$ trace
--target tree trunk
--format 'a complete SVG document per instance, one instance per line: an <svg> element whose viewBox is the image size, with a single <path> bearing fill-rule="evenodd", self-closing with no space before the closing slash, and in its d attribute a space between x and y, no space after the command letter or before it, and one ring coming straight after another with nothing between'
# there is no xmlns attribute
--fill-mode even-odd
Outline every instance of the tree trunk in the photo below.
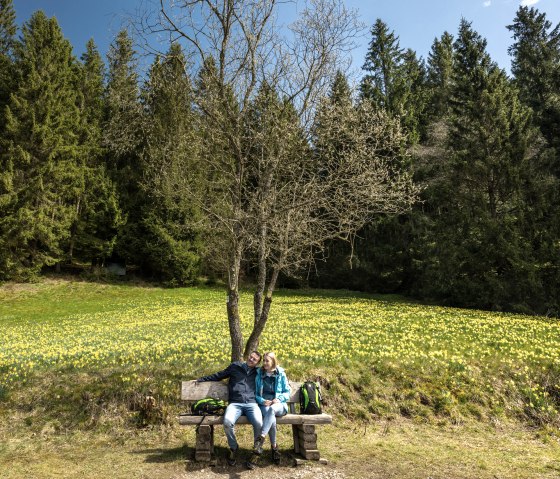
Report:
<svg viewBox="0 0 560 479"><path fill-rule="evenodd" d="M232 350L231 348L231 361L241 361L243 358L243 337L240 323L239 308L239 277L242 252L242 245L238 244L231 262L229 273L228 283L227 312Z"/></svg>
<svg viewBox="0 0 560 479"><path fill-rule="evenodd" d="M228 292L227 309L229 328L232 348L231 359L232 362L237 361L241 361L243 358L243 337L240 325L239 306L239 294L237 289L228 288Z"/></svg>
<svg viewBox="0 0 560 479"><path fill-rule="evenodd" d="M254 297L254 328L257 325L261 316L263 300L263 297L266 285L266 250L265 245L266 227L263 223L261 227L260 236L261 236L259 245L258 260L258 267L257 282Z"/></svg>
<svg viewBox="0 0 560 479"><path fill-rule="evenodd" d="M266 325L272 301L272 296L279 273L279 271L276 267L273 271L272 275L262 307L259 319L255 324L245 347L245 355L247 356L250 352L258 350L261 335Z"/></svg>

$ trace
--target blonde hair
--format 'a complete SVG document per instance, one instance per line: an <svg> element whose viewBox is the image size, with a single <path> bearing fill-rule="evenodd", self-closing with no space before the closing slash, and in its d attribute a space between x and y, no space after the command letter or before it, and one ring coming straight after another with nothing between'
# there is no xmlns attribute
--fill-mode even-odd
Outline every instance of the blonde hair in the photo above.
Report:
<svg viewBox="0 0 560 479"><path fill-rule="evenodd" d="M272 363L272 370L274 370L276 369L278 364L277 359L274 352L266 352L263 356L263 361L264 359L264 358L268 357L271 359Z"/></svg>

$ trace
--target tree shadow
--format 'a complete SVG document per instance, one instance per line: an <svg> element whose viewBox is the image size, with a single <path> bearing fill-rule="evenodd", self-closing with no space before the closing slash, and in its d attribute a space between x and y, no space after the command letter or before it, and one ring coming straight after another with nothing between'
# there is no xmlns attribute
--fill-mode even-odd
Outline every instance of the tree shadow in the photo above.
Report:
<svg viewBox="0 0 560 479"><path fill-rule="evenodd" d="M149 463L164 463L181 462L188 458L194 457L194 449L186 446L179 446L181 447L167 448L156 448L131 451L132 454L139 454L146 455L144 462Z"/></svg>
<svg viewBox="0 0 560 479"><path fill-rule="evenodd" d="M228 447L216 446L213 456L213 460L209 463L205 462L197 462L194 460L195 454L195 448L187 445L182 446L169 448L157 448L143 449L131 451L131 454L145 455L144 463L185 463L185 470L188 472L194 472L206 469L211 471L212 474L229 479L241 479L243 473L247 471L245 463L252 455L252 451L241 449L235 466L229 466L226 459L228 454ZM263 474L267 475L272 472L271 469L284 467L288 468L293 466L294 457L292 453L288 451L283 451L280 465L274 465L266 453L257 460L257 467Z"/></svg>

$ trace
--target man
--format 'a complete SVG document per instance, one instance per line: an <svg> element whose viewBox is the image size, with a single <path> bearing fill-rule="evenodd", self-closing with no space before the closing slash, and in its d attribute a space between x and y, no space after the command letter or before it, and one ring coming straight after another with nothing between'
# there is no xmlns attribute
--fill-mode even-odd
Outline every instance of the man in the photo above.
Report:
<svg viewBox="0 0 560 479"><path fill-rule="evenodd" d="M241 415L245 415L253 427L255 444L254 454L259 455L263 452L257 441L261 434L262 424L262 415L256 400L256 380L257 366L261 359L261 354L256 351L252 351L245 362L238 361L231 363L227 368L212 375L202 377L196 380L200 382L209 381L218 381L229 378L228 388L229 402L225 412L223 424L229 447L228 465L232 466L236 464L238 448L239 448L235 435L234 426ZM244 464L250 469L255 469L254 458L253 457Z"/></svg>

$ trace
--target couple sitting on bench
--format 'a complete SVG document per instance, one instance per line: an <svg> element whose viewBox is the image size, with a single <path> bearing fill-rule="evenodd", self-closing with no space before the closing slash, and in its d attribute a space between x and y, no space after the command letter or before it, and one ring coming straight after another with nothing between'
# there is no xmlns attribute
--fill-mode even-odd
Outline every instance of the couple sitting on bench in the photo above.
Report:
<svg viewBox="0 0 560 479"><path fill-rule="evenodd" d="M257 367L261 359L261 354L253 350L245 362L238 361L232 363L225 369L214 374L199 378L197 382L212 381L218 381L229 378L228 390L229 396L229 403L225 412L223 424L229 447L228 464L232 466L236 464L239 447L235 435L234 426L240 416L245 415L252 425L254 434L254 445L253 454L249 460L245 462L247 468L254 469L256 457L262 454L264 442L267 434L270 438L273 462L279 465L280 457L276 440L276 416L283 416L288 412L287 403L290 397L290 386L284 370L278 364L274 353L270 352L264 354L262 367Z"/></svg>

